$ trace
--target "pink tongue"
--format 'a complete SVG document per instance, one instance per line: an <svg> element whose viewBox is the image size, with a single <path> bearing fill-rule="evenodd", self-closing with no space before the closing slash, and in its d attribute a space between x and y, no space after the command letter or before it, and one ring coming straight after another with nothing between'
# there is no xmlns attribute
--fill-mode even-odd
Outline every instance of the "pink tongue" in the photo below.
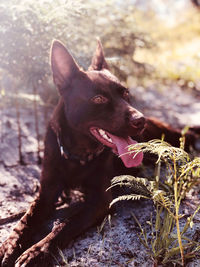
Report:
<svg viewBox="0 0 200 267"><path fill-rule="evenodd" d="M126 139L121 138L113 135L109 133L109 135L111 138L113 142L116 145L118 153L120 156L124 164L127 168L135 167L141 164L143 159L143 154L142 152L136 153L130 153L128 150L128 146L136 144L137 142L129 137Z"/></svg>

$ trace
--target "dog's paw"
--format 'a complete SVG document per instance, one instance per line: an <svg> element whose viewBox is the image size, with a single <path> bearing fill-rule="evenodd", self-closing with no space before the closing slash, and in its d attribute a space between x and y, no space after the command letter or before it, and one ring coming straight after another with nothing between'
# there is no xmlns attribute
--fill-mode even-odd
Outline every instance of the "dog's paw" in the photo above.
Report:
<svg viewBox="0 0 200 267"><path fill-rule="evenodd" d="M2 266L2 263L4 255L4 249L3 245L1 246L0 247L0 266Z"/></svg>
<svg viewBox="0 0 200 267"><path fill-rule="evenodd" d="M8 267L14 266L15 260L19 257L20 253L20 248L17 244L16 240L8 238L1 246L0 249L0 266L4 267Z"/></svg>
<svg viewBox="0 0 200 267"><path fill-rule="evenodd" d="M15 267L25 267L42 266L52 266L49 252L48 248L48 244L43 244L37 243L30 248L25 251L16 261L15 263Z"/></svg>

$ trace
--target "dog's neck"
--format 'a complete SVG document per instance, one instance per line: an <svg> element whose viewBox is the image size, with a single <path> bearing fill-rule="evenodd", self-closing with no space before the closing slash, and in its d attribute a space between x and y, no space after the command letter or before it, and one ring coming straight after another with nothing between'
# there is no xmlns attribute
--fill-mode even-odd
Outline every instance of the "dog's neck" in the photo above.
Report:
<svg viewBox="0 0 200 267"><path fill-rule="evenodd" d="M83 134L70 127L65 115L64 108L64 104L61 98L58 104L55 109L50 123L51 127L56 135L59 148L60 148L61 154L63 156L67 159L71 160L78 161L83 165L97 156L103 151L104 147L85 134Z"/></svg>

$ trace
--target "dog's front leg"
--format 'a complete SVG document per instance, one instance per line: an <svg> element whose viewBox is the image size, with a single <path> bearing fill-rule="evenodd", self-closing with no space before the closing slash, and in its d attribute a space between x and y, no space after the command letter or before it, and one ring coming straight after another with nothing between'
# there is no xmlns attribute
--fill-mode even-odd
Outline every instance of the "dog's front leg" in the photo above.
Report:
<svg viewBox="0 0 200 267"><path fill-rule="evenodd" d="M21 219L15 227L6 241L2 245L0 248L0 265L4 267L9 267L13 266L16 260L24 250L26 250L31 244L32 236L36 230L40 227L41 223L51 212L54 207L54 204L57 193L58 193L55 186L53 191L47 192L50 190L40 190L40 194L31 205L27 212Z"/></svg>
<svg viewBox="0 0 200 267"><path fill-rule="evenodd" d="M79 208L77 213L66 219L62 222L54 227L51 233L49 233L46 237L26 251L21 255L17 261L15 266L17 267L24 266L22 267L39 266L51 266L51 259L57 250L57 248L62 248L66 247L69 243L71 241L89 228L95 224L105 216L108 212L109 204L111 200L111 194L107 192L102 194L94 191L86 201L80 204Z"/></svg>

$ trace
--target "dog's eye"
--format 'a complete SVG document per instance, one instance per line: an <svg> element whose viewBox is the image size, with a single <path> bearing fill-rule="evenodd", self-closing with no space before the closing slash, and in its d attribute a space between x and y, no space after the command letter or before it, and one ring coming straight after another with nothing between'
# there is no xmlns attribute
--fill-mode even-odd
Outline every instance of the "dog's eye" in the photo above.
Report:
<svg viewBox="0 0 200 267"><path fill-rule="evenodd" d="M93 103L98 104L104 104L108 102L108 98L107 98L104 96L101 95L97 95L95 96L91 99Z"/></svg>

